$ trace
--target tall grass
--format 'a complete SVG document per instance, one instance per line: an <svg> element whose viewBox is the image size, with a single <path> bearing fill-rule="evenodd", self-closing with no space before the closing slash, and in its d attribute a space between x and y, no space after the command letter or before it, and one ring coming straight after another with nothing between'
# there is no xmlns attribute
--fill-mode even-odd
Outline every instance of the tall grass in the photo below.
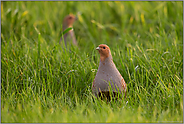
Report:
<svg viewBox="0 0 184 124"><path fill-rule="evenodd" d="M183 122L183 25L183 2L117 2L37 2L30 2L26 1L18 2L12 2L1 2L1 118L2 122L102 122ZM92 96L91 86L96 74L99 64L99 55L95 48L102 43L107 44L111 50L114 62L127 83L127 98L116 101L108 102L99 100ZM78 15L78 21L75 22L74 29L79 46L70 46L70 50L64 48L59 42L62 32L62 20L69 12Z"/></svg>

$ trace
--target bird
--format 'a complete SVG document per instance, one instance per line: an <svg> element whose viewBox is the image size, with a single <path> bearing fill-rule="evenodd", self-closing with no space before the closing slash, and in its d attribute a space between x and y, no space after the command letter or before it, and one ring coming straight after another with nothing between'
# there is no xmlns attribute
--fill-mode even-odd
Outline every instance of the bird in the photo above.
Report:
<svg viewBox="0 0 184 124"><path fill-rule="evenodd" d="M114 64L110 49L106 44L101 44L95 49L99 51L100 57L100 61L99 65L98 70L92 84L92 92L96 97L100 97L101 99L105 99L104 98L109 101L113 98L117 99L118 97L116 96L125 95L126 98L126 89L127 91L126 83L124 79L116 67L116 65ZM111 92L112 90L112 94Z"/></svg>
<svg viewBox="0 0 184 124"><path fill-rule="evenodd" d="M62 31L63 31L68 28L71 27L73 27L73 23L77 20L77 17L75 15L71 14L70 14L66 16L65 17L63 20L62 27ZM72 43L77 46L77 43L74 31L73 29L63 35L64 40L65 44L65 47L67 47L67 42L70 42L72 39ZM61 35L60 42L61 44L62 38L62 37Z"/></svg>

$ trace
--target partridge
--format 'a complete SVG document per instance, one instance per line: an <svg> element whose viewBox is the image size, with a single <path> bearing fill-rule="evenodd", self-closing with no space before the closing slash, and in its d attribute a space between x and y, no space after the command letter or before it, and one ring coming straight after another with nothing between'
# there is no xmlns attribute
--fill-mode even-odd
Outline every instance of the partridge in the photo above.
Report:
<svg viewBox="0 0 184 124"><path fill-rule="evenodd" d="M78 19L72 14L67 15L65 18L64 18L62 26L63 26L62 29L63 31L68 28L71 27L73 27L73 23L76 22L74 21ZM63 37L64 37L65 47L67 47L67 42L71 41L72 39L72 43L75 45L77 45L77 40L76 42L75 34L73 30L74 29L70 30L69 32L65 33ZM60 44L62 40L62 36L60 39Z"/></svg>
<svg viewBox="0 0 184 124"><path fill-rule="evenodd" d="M126 97L126 91L127 89L126 84L123 78L117 69L113 61L113 60L110 49L107 45L103 44L101 44L95 49L99 51L100 57L100 61L98 70L94 80L92 84L92 93L97 97L104 98L104 96L107 100L111 100L111 98L117 98L117 95L124 95L124 92ZM113 92L110 92L111 91Z"/></svg>

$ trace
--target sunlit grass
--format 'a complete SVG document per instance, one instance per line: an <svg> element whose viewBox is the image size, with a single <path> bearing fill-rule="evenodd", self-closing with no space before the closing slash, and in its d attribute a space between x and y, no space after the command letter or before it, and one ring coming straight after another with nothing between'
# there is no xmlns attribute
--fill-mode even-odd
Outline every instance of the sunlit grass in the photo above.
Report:
<svg viewBox="0 0 184 124"><path fill-rule="evenodd" d="M173 2L168 2L1 2L1 118L2 122L48 122L52 123L57 122L117 122L182 122L183 120L183 20L183 2ZM99 64L99 55L95 48L101 43L106 44L110 47L114 62L127 83L127 97L116 101L107 102L99 100L93 97L91 90L91 86L96 74ZM78 15L78 21L76 21L73 28L75 32L79 47L70 46L70 50L64 48L59 42L62 32L62 20L69 12Z"/></svg>

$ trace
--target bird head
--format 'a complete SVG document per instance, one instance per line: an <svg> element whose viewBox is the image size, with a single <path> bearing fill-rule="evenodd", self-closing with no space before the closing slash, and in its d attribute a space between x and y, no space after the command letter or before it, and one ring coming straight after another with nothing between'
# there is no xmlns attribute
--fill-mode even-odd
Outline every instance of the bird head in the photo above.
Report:
<svg viewBox="0 0 184 124"><path fill-rule="evenodd" d="M76 15L70 14L64 18L63 24L68 27L73 27L73 23L75 22L76 19L77 21L77 17L75 16Z"/></svg>
<svg viewBox="0 0 184 124"><path fill-rule="evenodd" d="M110 56L111 56L110 48L106 45L105 44L101 44L95 49L99 51L100 56L100 60L103 61Z"/></svg>

